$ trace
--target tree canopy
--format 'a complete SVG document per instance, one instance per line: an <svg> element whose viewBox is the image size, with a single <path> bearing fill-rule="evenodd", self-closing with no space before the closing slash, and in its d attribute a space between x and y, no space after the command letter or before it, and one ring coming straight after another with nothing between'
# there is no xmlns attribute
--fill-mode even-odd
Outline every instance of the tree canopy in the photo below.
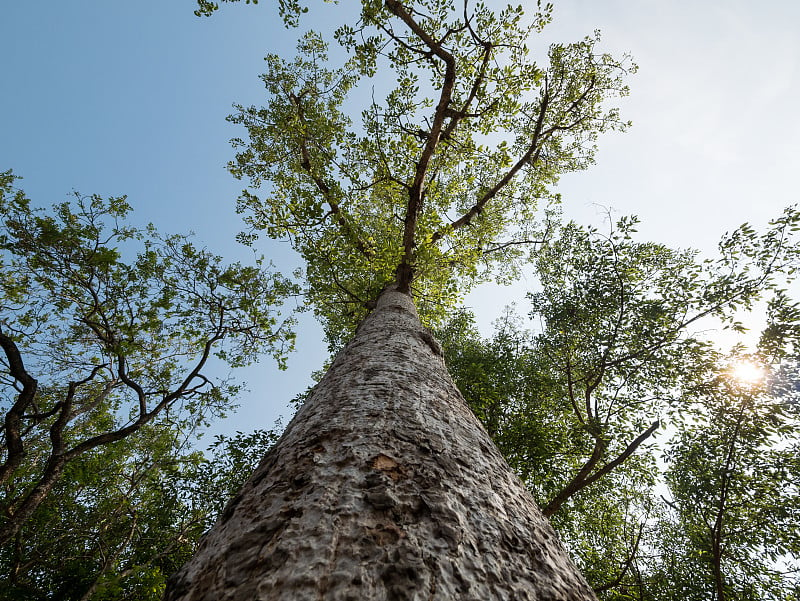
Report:
<svg viewBox="0 0 800 601"><path fill-rule="evenodd" d="M562 173L584 168L593 161L596 140L602 132L628 126L606 101L626 94L625 76L636 68L627 57L617 59L598 50L598 35L573 43L552 45L543 59L535 59L527 43L548 22L550 7L542 7L528 22L520 7L496 11L483 5L457 7L446 1L407 3L392 1L384 3L364 2L357 24L339 27L333 36L347 57L335 68L324 39L314 32L302 36L294 61L269 54L263 80L268 94L265 107L239 106L230 120L245 127L249 137L233 141L238 150L230 172L249 182L237 205L251 229L248 240L262 230L272 238L288 238L306 262L307 295L326 324L329 337L335 345L356 325L378 292L390 282L413 291L425 321L435 321L469 287L491 275L509 275L544 232L536 213L555 199L551 186ZM389 89L368 89L377 73ZM360 124L349 116L361 112Z"/></svg>

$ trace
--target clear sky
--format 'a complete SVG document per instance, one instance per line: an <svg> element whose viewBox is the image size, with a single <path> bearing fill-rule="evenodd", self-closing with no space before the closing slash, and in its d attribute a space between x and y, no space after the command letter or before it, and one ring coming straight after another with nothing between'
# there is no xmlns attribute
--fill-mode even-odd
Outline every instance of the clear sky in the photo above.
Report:
<svg viewBox="0 0 800 601"><path fill-rule="evenodd" d="M299 31L284 29L268 0L256 6L226 5L210 20L193 16L194 0L72 0L68 3L52 0L7 2L0 20L0 51L3 61L0 101L0 170L11 168L24 179L21 185L37 205L63 201L70 191L129 196L137 223L153 222L164 232L196 231L197 239L219 254L235 259L248 256L233 240L241 225L233 204L242 186L223 167L233 155L227 140L242 133L224 120L234 102L248 104L261 102L263 56L271 51L292 55ZM530 46L543 48L551 41L574 41L600 28L604 47L616 53L630 51L641 70L630 81L632 95L622 103L623 115L635 122L629 133L602 137L596 167L564 178L561 185L566 216L602 226L604 206L618 215L639 214L642 238L711 252L722 233L746 221L762 224L799 199L797 180L800 169L800 34L800 4L794 0L565 0L555 2L554 23ZM319 368L326 355L319 330L306 318L287 372L279 373L269 361L244 373L252 392L242 399L242 409L222 427L227 430L269 427L293 396L307 387L309 372ZM498 316L497 291L482 291L468 298L485 324ZM298 265L285 243L265 243L259 248L286 271ZM350 0L342 0L342 6L327 6L310 21L318 29L345 12ZM502 295L510 300L524 293L524 282Z"/></svg>

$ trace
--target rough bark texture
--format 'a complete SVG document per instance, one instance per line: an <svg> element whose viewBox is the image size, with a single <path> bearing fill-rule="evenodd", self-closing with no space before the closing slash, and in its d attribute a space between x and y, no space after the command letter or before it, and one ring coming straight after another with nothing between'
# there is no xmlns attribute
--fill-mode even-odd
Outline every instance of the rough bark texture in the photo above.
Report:
<svg viewBox="0 0 800 601"><path fill-rule="evenodd" d="M455 387L445 367L438 344L421 326L410 296L394 291L387 291L280 438L204 540L193 559L169 581L167 601L277 600L385 601L462 600L596 600L595 595L571 563L531 497L500 454Z"/></svg>

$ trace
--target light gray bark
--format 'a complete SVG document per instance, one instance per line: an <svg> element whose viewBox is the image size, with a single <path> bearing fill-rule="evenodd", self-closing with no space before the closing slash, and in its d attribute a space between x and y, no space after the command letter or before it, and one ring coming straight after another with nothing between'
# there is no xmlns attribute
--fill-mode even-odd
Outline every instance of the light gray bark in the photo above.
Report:
<svg viewBox="0 0 800 601"><path fill-rule="evenodd" d="M353 341L343 350L285 432L201 544L195 556L169 581L167 601L279 600L306 601L554 600L586 601L597 599L566 555L551 528L518 478L514 475L453 384L435 341L421 326L410 296L391 290L382 295L374 312L362 323Z"/></svg>

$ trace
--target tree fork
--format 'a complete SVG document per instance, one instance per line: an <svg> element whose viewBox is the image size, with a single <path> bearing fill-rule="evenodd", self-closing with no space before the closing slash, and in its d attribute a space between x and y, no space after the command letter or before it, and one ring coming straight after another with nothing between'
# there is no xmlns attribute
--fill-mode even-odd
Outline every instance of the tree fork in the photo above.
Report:
<svg viewBox="0 0 800 601"><path fill-rule="evenodd" d="M453 384L442 359L429 344L410 296L390 287L383 295L273 448L198 547L197 553L168 583L166 601L279 599L306 600L416 600L491 599L587 601L597 599L567 556L527 490L506 463Z"/></svg>

